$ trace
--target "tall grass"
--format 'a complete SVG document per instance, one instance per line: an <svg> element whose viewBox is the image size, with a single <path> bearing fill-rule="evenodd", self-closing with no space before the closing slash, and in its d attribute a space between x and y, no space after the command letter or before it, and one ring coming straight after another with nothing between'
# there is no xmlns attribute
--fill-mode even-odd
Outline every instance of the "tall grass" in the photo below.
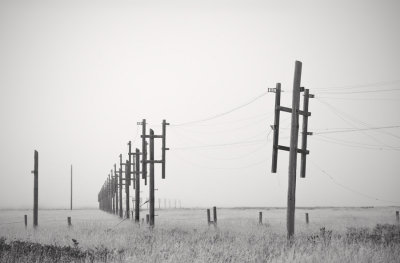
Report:
<svg viewBox="0 0 400 263"><path fill-rule="evenodd" d="M257 214L254 210L254 219L244 217L234 218L235 211L221 211L218 228L206 226L204 211L165 211L164 217L169 213L174 220L158 220L156 228L150 229L144 225L139 226L131 221L125 221L118 225L119 221L115 216L96 211L82 211L81 219L77 214L73 215L73 227L68 229L65 216L65 222L56 221L41 225L38 229L34 230L30 227L26 230L21 226L0 227L0 235L6 238L5 244L12 244L13 241L20 240L47 245L56 246L65 250L67 246L87 256L80 258L68 257L68 255L57 261L72 262L204 262L210 263L215 262L399 262L400 254L400 244L394 238L388 242L382 242L376 237L383 233L399 231L400 236L399 228L383 227L383 231L374 230L368 225L364 229L355 228L344 231L340 231L345 227L341 226L329 233L329 225L325 232L320 232L319 228L304 226L298 227L296 236L291 245L287 243L284 227L284 221L278 222L272 222L262 225L257 225ZM10 262L55 262L51 254L41 258L36 255L44 252L37 246L37 251L30 254L19 255L11 249L1 249L0 260L13 259ZM376 239L372 238L374 234Z"/></svg>

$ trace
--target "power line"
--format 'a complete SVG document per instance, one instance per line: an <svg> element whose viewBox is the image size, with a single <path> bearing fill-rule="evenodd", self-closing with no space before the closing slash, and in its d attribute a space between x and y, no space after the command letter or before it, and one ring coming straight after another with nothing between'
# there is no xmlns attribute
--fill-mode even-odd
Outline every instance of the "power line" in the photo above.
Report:
<svg viewBox="0 0 400 263"><path fill-rule="evenodd" d="M400 98L376 98L378 97L372 98L360 98L342 97L331 97L319 96L317 97L321 99L336 100L354 101L391 101L396 102L400 101Z"/></svg>
<svg viewBox="0 0 400 263"><path fill-rule="evenodd" d="M318 94L352 94L371 93L387 92L392 91L400 91L400 88L395 88L391 89L384 89L376 90L358 91L326 91L322 91L316 94Z"/></svg>
<svg viewBox="0 0 400 263"><path fill-rule="evenodd" d="M373 87L380 86L385 86L400 83L400 80L392 80L390 81L383 81L371 83L354 85L353 85L333 86L324 88L319 88L316 90L328 90L347 89L360 89Z"/></svg>
<svg viewBox="0 0 400 263"><path fill-rule="evenodd" d="M226 115L242 108L249 105L254 102L268 94L268 92L263 92L263 93L254 98L247 102L234 108L229 110L225 112L220 113L216 115L202 119L186 122L183 123L173 124L173 126L177 126L190 125L201 122L212 120ZM171 125L172 127L172 124Z"/></svg>
<svg viewBox="0 0 400 263"><path fill-rule="evenodd" d="M364 128L352 129L348 129L332 131L312 132L316 135L323 134L342 133L351 132L365 131L370 130L390 129L396 128L400 128L400 125L396 125L398 126L382 126L378 127Z"/></svg>
<svg viewBox="0 0 400 263"><path fill-rule="evenodd" d="M328 103L320 99L315 100L323 104L329 108L333 113L344 121L349 124L353 127L353 128L358 129L360 128L356 126L351 122L356 122L360 123L365 127L369 128L369 124L368 126L366 123L359 120L354 121L355 118L352 117L342 112L335 107ZM395 147L393 147L377 139L371 135L362 131L360 131L360 132L369 137L375 141L380 144L384 144L387 147L395 149ZM345 116L352 121L350 121L343 117L342 115L346 115ZM395 137L397 136L389 133L391 135Z"/></svg>
<svg viewBox="0 0 400 263"><path fill-rule="evenodd" d="M332 175L331 175L323 169L317 165L314 161L311 160L312 164L319 170L324 174L330 178L333 183L355 194L357 194L364 197L378 201L396 204L400 204L399 202L392 201L390 200L386 200L371 196L361 192L355 190L340 183L335 180Z"/></svg>
<svg viewBox="0 0 400 263"><path fill-rule="evenodd" d="M228 170L243 169L260 165L261 164L267 164L265 159L260 161L243 166L235 167L214 167L202 165L191 161L189 161L178 154L179 155L177 155L179 159L191 165L206 169L219 170Z"/></svg>
<svg viewBox="0 0 400 263"><path fill-rule="evenodd" d="M367 149L370 150L389 150L400 151L400 149L398 148L390 148L382 146L377 145L373 146L363 145L357 145L346 142L344 142L336 141L330 138L329 139L319 138L314 138L314 139L326 142L328 143L340 145L353 148Z"/></svg>
<svg viewBox="0 0 400 263"><path fill-rule="evenodd" d="M181 150L192 149L201 148L218 147L223 147L235 145L249 144L263 142L266 140L253 140L251 141L241 141L229 143L221 144L202 145L193 146L179 147L171 148L171 150Z"/></svg>

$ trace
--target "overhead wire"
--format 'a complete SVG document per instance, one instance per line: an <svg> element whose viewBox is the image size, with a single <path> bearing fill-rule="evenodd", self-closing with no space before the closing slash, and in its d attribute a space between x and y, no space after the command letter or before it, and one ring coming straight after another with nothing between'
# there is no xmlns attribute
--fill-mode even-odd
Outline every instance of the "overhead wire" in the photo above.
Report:
<svg viewBox="0 0 400 263"><path fill-rule="evenodd" d="M314 161L310 160L313 165L322 173L328 177L333 183L341 187L342 188L347 190L351 192L370 199L383 202L396 204L400 204L399 202L396 202L391 200L387 200L375 197L358 191L351 188L336 181L332 175L328 173L328 172L317 165Z"/></svg>
<svg viewBox="0 0 400 263"><path fill-rule="evenodd" d="M392 89L384 89L360 91L321 91L317 93L320 94L339 94L353 94L370 93L388 92L391 91L400 91L400 88L394 88Z"/></svg>
<svg viewBox="0 0 400 263"><path fill-rule="evenodd" d="M333 86L322 88L318 88L316 89L317 91L322 90L328 90L347 89L361 89L374 87L379 86L385 86L400 83L400 79L397 80L383 81L371 83L361 84L351 85Z"/></svg>
<svg viewBox="0 0 400 263"><path fill-rule="evenodd" d="M240 109L249 105L268 94L268 92L263 92L263 93L257 96L249 101L245 103L235 107L229 110L212 116L205 118L191 121L180 123L175 124L171 124L172 127L172 125L176 126L191 125L197 123L208 121L224 116Z"/></svg>
<svg viewBox="0 0 400 263"><path fill-rule="evenodd" d="M337 130L333 131L329 131L313 132L313 135L327 134L338 133L357 132L360 131L377 130L384 129L389 129L400 128L400 125L396 125L394 126L387 126L373 127L367 128L349 129Z"/></svg>
<svg viewBox="0 0 400 263"><path fill-rule="evenodd" d="M318 140L329 143L334 144L340 145L352 148L366 149L371 150L387 150L400 151L400 148L394 148L396 149L379 146L372 146L362 145L358 145L332 140L321 138L315 138L313 139Z"/></svg>
<svg viewBox="0 0 400 263"><path fill-rule="evenodd" d="M328 103L320 99L315 100L321 103L330 109L333 113L351 126L356 129L359 129L359 127L358 127L353 124L354 120L351 121L347 120L348 119L347 118L351 119L347 114L345 114L335 107ZM367 136L380 144L382 144L390 148L395 148L377 139L364 131L359 131L366 136ZM368 127L368 125L363 122L361 122L362 125ZM348 118L343 117L342 115L344 115Z"/></svg>
<svg viewBox="0 0 400 263"><path fill-rule="evenodd" d="M181 150L192 149L200 148L219 147L223 147L235 145L239 145L257 143L265 141L263 140L252 140L250 141L239 141L235 142L218 144L202 145L189 146L177 147L171 148L171 150Z"/></svg>

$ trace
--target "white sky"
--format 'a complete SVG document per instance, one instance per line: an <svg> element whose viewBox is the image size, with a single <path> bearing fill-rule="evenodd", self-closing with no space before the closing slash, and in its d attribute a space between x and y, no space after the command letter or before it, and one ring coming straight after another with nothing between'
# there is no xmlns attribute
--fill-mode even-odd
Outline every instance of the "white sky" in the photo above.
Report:
<svg viewBox="0 0 400 263"><path fill-rule="evenodd" d="M0 169L0 208L32 207L33 199L33 150L39 150L39 207L67 208L69 204L69 166L74 165L74 204L79 207L97 207L97 194L119 154L127 152L127 141L136 139L137 121L145 118L152 124L160 124L164 118L172 124L204 118L236 107L281 82L285 91L291 91L295 59L303 62L302 84L318 97L310 101L310 131L321 131L328 128L366 128L357 121L361 121L372 127L399 125L400 90L353 94L325 94L321 92L375 91L399 88L399 82L352 89L353 85L400 80L400 1L124 1L2 1L0 5ZM274 96L270 93L256 102L225 117L198 125L168 128L167 178L161 181L160 167L156 167L156 198L180 199L183 206L286 206L288 153L279 152L278 174L270 174L272 136L266 137L273 120ZM310 137L307 178L297 180L297 206L347 206L390 205L394 203L375 200L361 194L400 203L399 149L400 145L400 129L331 134ZM228 147L181 150L173 148L254 140L264 140L262 144L234 145ZM289 114L282 113L281 144L288 145ZM337 185L313 163L333 177L336 182L361 193L357 194ZM290 107L291 92L282 93L282 104ZM355 144L362 147L369 145L383 145L384 150L354 148ZM340 109L339 113L321 101ZM145 198L148 190L142 187ZM140 147L138 139L133 146ZM156 134L161 128L155 125Z"/></svg>

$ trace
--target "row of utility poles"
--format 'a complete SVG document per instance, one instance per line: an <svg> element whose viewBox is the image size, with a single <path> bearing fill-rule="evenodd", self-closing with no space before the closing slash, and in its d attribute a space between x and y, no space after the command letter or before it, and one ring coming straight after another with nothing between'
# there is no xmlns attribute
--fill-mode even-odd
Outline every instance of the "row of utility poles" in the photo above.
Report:
<svg viewBox="0 0 400 263"><path fill-rule="evenodd" d="M142 126L141 144L141 149L137 148L132 153L132 144L130 140L128 143L127 160L123 161L123 155L119 154L119 167L117 171L117 164L113 164L115 169L111 170L98 195L99 208L104 211L118 215L121 218L130 218L130 184L135 192L134 199L134 214L135 222L140 222L140 207L148 202L149 206L149 223L152 228L155 223L155 185L154 164L161 164L161 169L162 179L165 179L166 155L166 150L170 150L166 146L166 126L170 124L163 120L162 125L162 135L155 135L153 129L149 129L149 134L147 134L147 124L145 118L140 122L136 123ZM147 185L149 178L149 199L141 204L140 192L140 179L144 179L144 185ZM160 161L154 158L155 139L161 139L162 143L161 153L162 157ZM125 211L123 204L123 189L125 189Z"/></svg>

